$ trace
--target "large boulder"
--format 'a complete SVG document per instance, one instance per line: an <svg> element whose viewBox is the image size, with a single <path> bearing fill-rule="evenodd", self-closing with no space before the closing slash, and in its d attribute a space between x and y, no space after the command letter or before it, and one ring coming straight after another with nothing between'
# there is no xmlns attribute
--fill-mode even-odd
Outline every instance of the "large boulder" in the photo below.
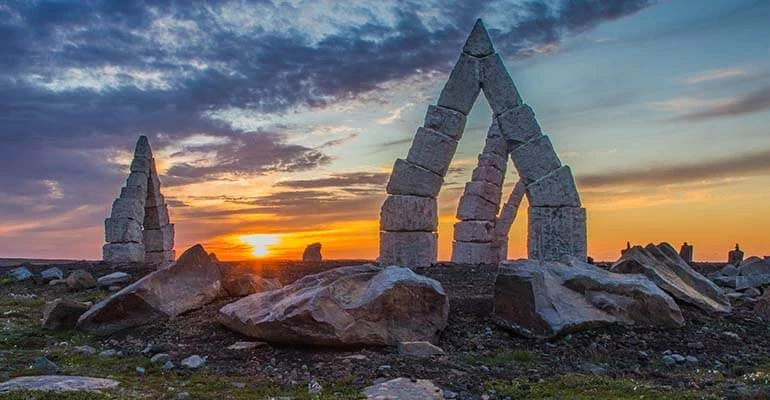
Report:
<svg viewBox="0 0 770 400"><path fill-rule="evenodd" d="M440 283L432 279L418 275L409 269L395 266L383 267L368 264L357 266L338 268L305 277L280 289L251 295L220 308L219 319L226 327L248 336L270 342L337 346L350 345L395 345L401 341L436 341L441 331L446 327L449 308L448 299Z"/></svg>
<svg viewBox="0 0 770 400"><path fill-rule="evenodd" d="M176 262L168 267L149 274L94 306L78 319L77 328L99 335L106 335L124 329L170 318L191 310L201 307L222 295L220 265L209 256L201 245L195 245L183 253Z"/></svg>
<svg viewBox="0 0 770 400"><path fill-rule="evenodd" d="M646 247L636 246L627 250L620 259L611 268L612 272L628 274L636 274L640 273L646 276L666 292L679 301L693 305L707 312L728 313L732 310L730 302L722 289L704 276L694 270L682 259L674 248L666 242L658 245L650 244Z"/></svg>
<svg viewBox="0 0 770 400"><path fill-rule="evenodd" d="M70 329L75 327L79 317L89 309L91 304L62 298L58 298L53 301L46 303L43 312L43 316L41 320L41 327L45 329Z"/></svg>
<svg viewBox="0 0 770 400"><path fill-rule="evenodd" d="M322 247L321 243L314 243L307 246L304 251L302 258L304 262L318 262L322 261L321 248Z"/></svg>
<svg viewBox="0 0 770 400"><path fill-rule="evenodd" d="M501 262L495 284L493 318L500 325L527 337L550 338L571 332L595 328L613 324L681 327L684 322L681 311L673 299L643 275L628 275L612 273L570 257L565 263L522 259Z"/></svg>
<svg viewBox="0 0 770 400"><path fill-rule="evenodd" d="M277 279L267 279L251 273L243 273L223 278L222 282L223 288L230 297L241 297L261 292L278 289L282 286Z"/></svg>

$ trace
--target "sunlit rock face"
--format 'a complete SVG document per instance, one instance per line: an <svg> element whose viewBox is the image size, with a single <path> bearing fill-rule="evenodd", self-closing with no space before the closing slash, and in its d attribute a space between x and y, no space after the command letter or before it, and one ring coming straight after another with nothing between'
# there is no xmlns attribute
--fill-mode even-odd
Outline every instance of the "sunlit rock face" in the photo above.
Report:
<svg viewBox="0 0 770 400"><path fill-rule="evenodd" d="M355 345L394 345L402 341L436 341L441 331L446 327L449 309L448 299L440 282L416 274L409 269L395 266L383 267L368 264L357 266L339 268L308 276L280 289L251 295L221 308L218 319L227 327L245 335L269 342L334 346Z"/></svg>

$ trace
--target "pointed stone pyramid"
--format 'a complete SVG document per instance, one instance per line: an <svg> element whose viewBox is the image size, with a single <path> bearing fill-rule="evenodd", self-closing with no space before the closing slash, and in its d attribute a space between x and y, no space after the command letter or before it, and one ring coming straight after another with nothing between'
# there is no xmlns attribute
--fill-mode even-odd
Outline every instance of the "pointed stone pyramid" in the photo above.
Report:
<svg viewBox="0 0 770 400"><path fill-rule="evenodd" d="M500 241L510 228L509 221L516 213L524 186L529 202L528 247L529 259L558 260L569 254L580 259L586 259L586 219L570 169L562 165L547 136L543 135L532 109L524 103L480 18L474 26L436 104L429 105L424 124L417 131L406 159L397 159L387 186L388 195L381 209L380 232L380 263L385 265L428 266L436 262L438 217L436 199L465 127L467 116L482 90L494 114L483 152L459 202L452 261L467 264L496 263L502 251ZM521 181L521 185L508 203L508 210L498 217L508 157L512 159ZM500 221L500 229L494 227Z"/></svg>
<svg viewBox="0 0 770 400"><path fill-rule="evenodd" d="M175 256L174 245L174 225L169 222L168 208L160 191L160 182L158 177L152 152L146 136L141 136L137 142L126 185L121 190L120 195L113 203L110 217L105 220L105 241L108 243L103 246L103 261L119 263L130 262L145 262L158 265L164 265L174 261Z"/></svg>

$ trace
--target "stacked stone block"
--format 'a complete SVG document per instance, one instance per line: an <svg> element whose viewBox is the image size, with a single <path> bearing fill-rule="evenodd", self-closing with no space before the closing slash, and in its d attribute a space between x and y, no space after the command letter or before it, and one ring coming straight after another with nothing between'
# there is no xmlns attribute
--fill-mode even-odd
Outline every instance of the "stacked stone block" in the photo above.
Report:
<svg viewBox="0 0 770 400"><path fill-rule="evenodd" d="M146 262L159 265L163 265L174 261L174 225L170 224L167 206L164 198L160 191L160 183L149 143L145 136L141 136L138 141L130 167L130 174L119 196L113 203L110 217L105 220L105 239L106 243L103 247L103 260L110 262Z"/></svg>
<svg viewBox="0 0 770 400"><path fill-rule="evenodd" d="M492 247L497 253L498 260L502 261L507 259L509 235L510 230L517 216L520 204L526 192L526 186L522 180L519 180L514 187L502 209L495 225L495 229Z"/></svg>

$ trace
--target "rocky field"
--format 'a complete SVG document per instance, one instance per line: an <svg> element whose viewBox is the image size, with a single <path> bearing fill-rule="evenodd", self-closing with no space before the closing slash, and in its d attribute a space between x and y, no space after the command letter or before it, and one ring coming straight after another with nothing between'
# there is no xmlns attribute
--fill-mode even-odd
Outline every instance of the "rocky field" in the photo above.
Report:
<svg viewBox="0 0 770 400"><path fill-rule="evenodd" d="M45 302L60 298L95 302L112 294L106 287L71 291L66 284L51 285L35 281L47 265L27 265L37 276L19 283L4 277L0 289L0 382L17 376L59 374L110 378L120 382L118 388L97 393L69 394L68 399L175 399L179 398L256 399L329 399L360 398L362 388L383 380L399 377L430 380L443 390L444 398L471 399L557 399L770 398L770 348L767 344L770 325L752 311L755 297L743 296L733 299L734 312L727 316L710 316L683 306L686 325L680 329L631 328L619 327L572 334L548 341L521 338L495 325L490 318L496 268L443 265L415 271L440 281L450 298L449 324L438 342L445 354L422 358L401 355L395 348L332 348L287 346L260 343L249 349L229 349L235 342L254 341L221 326L216 320L217 310L234 299L221 299L169 321L99 337L73 330L42 330L39 322ZM243 264L242 269L288 284L305 275L344 265L356 265L363 261L330 261L321 263L276 262ZM56 265L66 273L81 268L98 277L120 270L129 273L134 281L153 270L143 265L125 265L115 270L106 264L82 262ZM16 392L0 394L0 398L35 399L62 398L52 394ZM181 361L197 354L206 361L198 368L184 368ZM722 266L701 264L697 269L708 273ZM0 267L0 276L5 277L12 265Z"/></svg>

